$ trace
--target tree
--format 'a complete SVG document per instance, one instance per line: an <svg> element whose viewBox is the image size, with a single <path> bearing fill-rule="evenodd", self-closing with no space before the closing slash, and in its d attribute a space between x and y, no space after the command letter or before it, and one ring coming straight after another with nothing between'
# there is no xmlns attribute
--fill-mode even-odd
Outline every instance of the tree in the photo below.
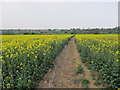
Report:
<svg viewBox="0 0 120 90"><path fill-rule="evenodd" d="M72 30L71 34L76 34L76 30Z"/></svg>
<svg viewBox="0 0 120 90"><path fill-rule="evenodd" d="M95 34L99 34L99 30L95 30L94 33Z"/></svg>

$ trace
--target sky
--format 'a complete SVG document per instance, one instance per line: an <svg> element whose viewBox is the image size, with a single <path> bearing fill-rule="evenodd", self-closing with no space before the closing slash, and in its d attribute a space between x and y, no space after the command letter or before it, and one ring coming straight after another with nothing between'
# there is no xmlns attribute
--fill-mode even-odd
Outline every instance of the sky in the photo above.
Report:
<svg viewBox="0 0 120 90"><path fill-rule="evenodd" d="M118 7L118 26L120 26L120 2L119 0Z"/></svg>
<svg viewBox="0 0 120 90"><path fill-rule="evenodd" d="M99 0L95 2L95 0L91 0L91 2L88 2L88 0L83 2L82 1L80 2L67 1L67 0L63 2L54 2L54 0L50 2L41 2L33 2L30 0L32 2L18 2L14 2L14 0L11 2L7 2L7 0L3 1L5 2L2 2L2 6L0 5L3 8L0 8L0 13L1 17L0 18L2 21L2 25L0 25L0 28L7 29L48 29L55 29L78 28L105 28L114 27L118 26L118 2L114 0L106 0L106 2L101 0L101 1Z"/></svg>

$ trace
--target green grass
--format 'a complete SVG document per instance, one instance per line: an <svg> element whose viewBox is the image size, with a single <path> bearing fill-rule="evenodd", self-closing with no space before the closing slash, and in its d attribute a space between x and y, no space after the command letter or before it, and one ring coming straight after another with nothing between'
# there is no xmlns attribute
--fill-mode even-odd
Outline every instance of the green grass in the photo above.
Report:
<svg viewBox="0 0 120 90"><path fill-rule="evenodd" d="M91 72L92 80L93 80L97 79L95 77L95 73L93 72L95 72L93 68L92 69L90 72Z"/></svg>
<svg viewBox="0 0 120 90"><path fill-rule="evenodd" d="M79 74L83 74L84 72L84 71L81 65L78 65L76 73Z"/></svg>
<svg viewBox="0 0 120 90"><path fill-rule="evenodd" d="M96 86L97 86L101 84L98 78L97 78L95 83L93 84Z"/></svg>
<svg viewBox="0 0 120 90"><path fill-rule="evenodd" d="M81 81L83 86L85 87L83 88L88 88L88 84L90 83L89 80L88 80L84 78L83 78L79 81Z"/></svg>
<svg viewBox="0 0 120 90"><path fill-rule="evenodd" d="M75 84L79 85L79 84L81 80L76 78L74 78Z"/></svg>

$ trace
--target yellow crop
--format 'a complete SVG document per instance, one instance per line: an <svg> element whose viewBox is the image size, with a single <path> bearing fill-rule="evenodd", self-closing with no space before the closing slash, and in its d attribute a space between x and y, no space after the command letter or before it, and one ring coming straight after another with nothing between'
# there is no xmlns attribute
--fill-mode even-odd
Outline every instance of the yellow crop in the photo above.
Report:
<svg viewBox="0 0 120 90"><path fill-rule="evenodd" d="M78 53L79 51L81 55L81 59L83 63L85 63L89 64L94 67L95 70L101 73L100 74L99 76L105 81L103 82L105 82L109 83L109 87L117 88L119 86L119 82L120 78L119 69L120 63L118 59L120 59L119 54L120 54L119 52L119 48L118 50L119 46L118 39L118 34L99 34L97 35L87 34L85 35L76 35L75 37L78 50ZM87 66L89 66L88 64ZM90 66L89 68L91 68Z"/></svg>
<svg viewBox="0 0 120 90"><path fill-rule="evenodd" d="M2 35L2 60L3 84L3 88L13 88L17 87L23 88L28 87L26 88L33 87L34 87L35 83L32 83L36 80L38 80L43 79L44 75L47 71L53 64L53 61L55 58L59 53L64 46L64 45L68 43L68 41L71 37L71 35ZM7 77L9 78L6 78Z"/></svg>

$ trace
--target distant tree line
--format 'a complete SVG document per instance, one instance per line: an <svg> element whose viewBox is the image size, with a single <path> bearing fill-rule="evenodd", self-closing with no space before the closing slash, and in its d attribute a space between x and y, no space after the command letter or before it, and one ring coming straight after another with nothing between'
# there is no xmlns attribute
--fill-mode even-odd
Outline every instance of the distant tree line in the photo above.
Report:
<svg viewBox="0 0 120 90"><path fill-rule="evenodd" d="M100 28L86 29L75 28L67 29L60 29L62 30L56 29L51 29L43 30L39 29L37 30L29 29L31 30L27 29L23 29L25 30L21 29L23 30L19 29L10 29L0 30L2 33L0 33L0 34L5 35L44 35L48 34L46 35L57 34L116 34L120 32L120 27L116 27L114 28Z"/></svg>

